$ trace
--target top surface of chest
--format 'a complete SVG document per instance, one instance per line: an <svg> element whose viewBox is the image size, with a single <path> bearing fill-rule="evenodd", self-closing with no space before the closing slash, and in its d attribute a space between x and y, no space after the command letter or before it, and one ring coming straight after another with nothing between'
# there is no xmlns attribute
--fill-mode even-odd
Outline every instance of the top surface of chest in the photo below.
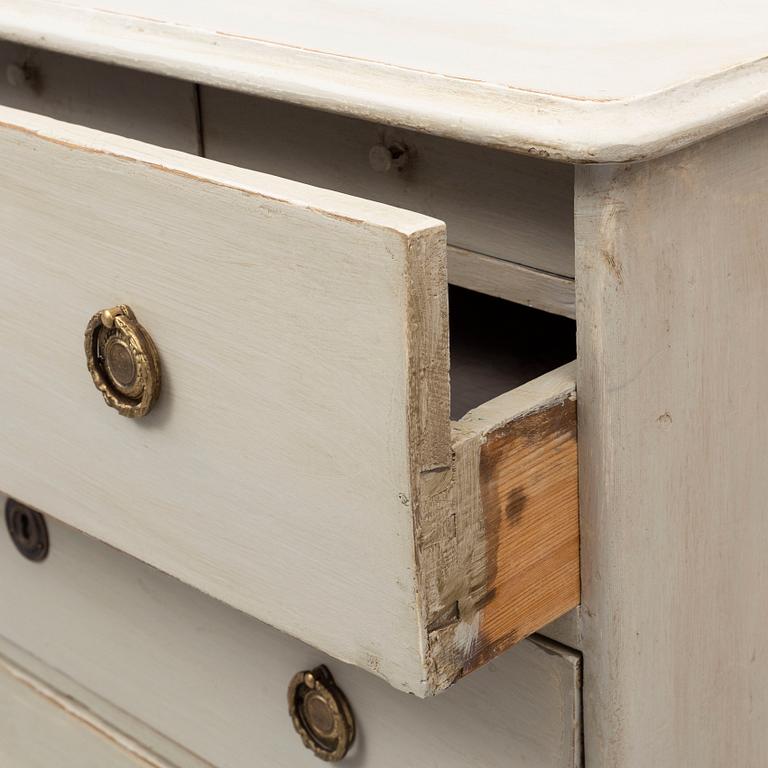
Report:
<svg viewBox="0 0 768 768"><path fill-rule="evenodd" d="M481 0L471 5L430 0L416 4L402 0L373 5L355 0L337 0L318 14L306 0L291 0L270 6L267 14L262 4L236 0L213 4L193 4L170 0L68 0L47 3L178 25L184 28L341 57L556 96L597 101L630 99L670 88L688 80L706 77L764 56L767 47L760 18L766 19L766 5L752 0L736 0L724 14L722 7L686 0L671 4L655 0L640 6L623 0L608 6L598 0L588 0L577 5L557 0L545 0L534 12L519 0Z"/></svg>
<svg viewBox="0 0 768 768"><path fill-rule="evenodd" d="M739 0L725 9L685 0L671 5L654 0L640 8L626 1L607 6L595 0L574 5L558 0L547 0L533 12L518 0L502 3L486 0L472 4L426 2L415 5L398 0L384 6L341 0L318 12L304 0L291 0L268 8L238 0L212 4L192 4L169 0L105 0L97 5L91 0L9 0L0 11L0 37L372 119L479 143L570 161L627 161L661 154L755 117L765 106L768 71L764 30L768 9L756 0Z"/></svg>

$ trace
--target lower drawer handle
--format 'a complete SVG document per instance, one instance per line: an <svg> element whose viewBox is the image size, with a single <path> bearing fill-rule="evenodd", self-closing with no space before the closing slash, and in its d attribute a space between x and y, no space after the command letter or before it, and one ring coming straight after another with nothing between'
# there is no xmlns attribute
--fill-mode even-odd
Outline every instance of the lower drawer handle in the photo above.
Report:
<svg viewBox="0 0 768 768"><path fill-rule="evenodd" d="M320 666L311 671L303 671L296 674L290 682L288 693L289 710L294 727L301 737L305 746L313 751L321 759L332 762L341 760L347 753L354 740L355 734L354 718L346 698L342 692L336 685L330 672L325 666Z"/></svg>
<svg viewBox="0 0 768 768"><path fill-rule="evenodd" d="M131 309L126 304L97 312L89 322L85 332L85 349L88 367L94 383L102 394L107 404L124 416L135 418L143 417L151 410L159 395L161 379L159 358L156 347L146 330L140 325Z"/></svg>

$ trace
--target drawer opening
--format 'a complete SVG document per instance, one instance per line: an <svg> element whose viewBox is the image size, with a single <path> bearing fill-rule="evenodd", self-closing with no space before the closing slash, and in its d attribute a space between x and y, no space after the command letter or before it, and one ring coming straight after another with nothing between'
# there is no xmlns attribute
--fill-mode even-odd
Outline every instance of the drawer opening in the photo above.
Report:
<svg viewBox="0 0 768 768"><path fill-rule="evenodd" d="M469 410L571 361L576 357L575 321L568 318L456 286L449 286L451 417L455 421L466 415Z"/></svg>

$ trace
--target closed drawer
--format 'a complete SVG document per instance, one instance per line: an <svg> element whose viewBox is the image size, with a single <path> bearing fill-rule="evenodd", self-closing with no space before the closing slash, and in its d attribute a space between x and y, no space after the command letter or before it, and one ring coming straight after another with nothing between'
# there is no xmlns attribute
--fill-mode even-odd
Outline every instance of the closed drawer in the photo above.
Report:
<svg viewBox="0 0 768 768"><path fill-rule="evenodd" d="M577 479L573 365L566 365L496 397L451 423L445 227L435 219L4 108L0 114L0 182L5 193L0 215L2 285L0 415L8 438L0 448L0 489L338 658L372 670L397 687L422 695L436 692L579 603ZM84 366L83 331L93 312L120 304L130 305L158 347L162 368L162 394L151 414L127 420L104 406ZM497 350L475 362L497 371L503 354ZM469 365L470 390L482 376Z"/></svg>
<svg viewBox="0 0 768 768"><path fill-rule="evenodd" d="M14 768L173 768L168 763L157 759L143 747L112 728L69 697L51 688L47 684L0 656L0 764Z"/></svg>
<svg viewBox="0 0 768 768"><path fill-rule="evenodd" d="M0 105L42 114L64 121L75 123L195 154L200 153L195 84L0 40Z"/></svg>
<svg viewBox="0 0 768 768"><path fill-rule="evenodd" d="M573 166L487 148L249 95L202 86L201 91L201 122L206 156L223 161L436 216L447 223L449 245L572 278L574 274Z"/></svg>
<svg viewBox="0 0 768 768"><path fill-rule="evenodd" d="M30 563L19 556L6 536L0 537L0 578L15 587L0 594L0 650L45 678L55 668L52 685L82 701L93 714L113 721L115 726L179 768L200 765L180 752L179 747L218 768L296 768L321 764L304 746L292 727L285 698L290 678L297 672L325 662L349 700L358 735L343 765L371 767L437 765L447 768L575 768L581 764L580 655L535 636L436 698L421 700L401 693L363 671L336 661L107 546L49 519L50 553L44 563Z"/></svg>

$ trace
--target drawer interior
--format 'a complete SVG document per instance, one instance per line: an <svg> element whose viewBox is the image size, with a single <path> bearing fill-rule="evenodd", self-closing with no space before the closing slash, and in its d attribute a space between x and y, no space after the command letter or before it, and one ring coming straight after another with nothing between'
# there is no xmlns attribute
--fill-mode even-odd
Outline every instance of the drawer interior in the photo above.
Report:
<svg viewBox="0 0 768 768"><path fill-rule="evenodd" d="M575 322L570 319L455 286L449 286L451 419L459 420L470 410L575 359L576 355Z"/></svg>

